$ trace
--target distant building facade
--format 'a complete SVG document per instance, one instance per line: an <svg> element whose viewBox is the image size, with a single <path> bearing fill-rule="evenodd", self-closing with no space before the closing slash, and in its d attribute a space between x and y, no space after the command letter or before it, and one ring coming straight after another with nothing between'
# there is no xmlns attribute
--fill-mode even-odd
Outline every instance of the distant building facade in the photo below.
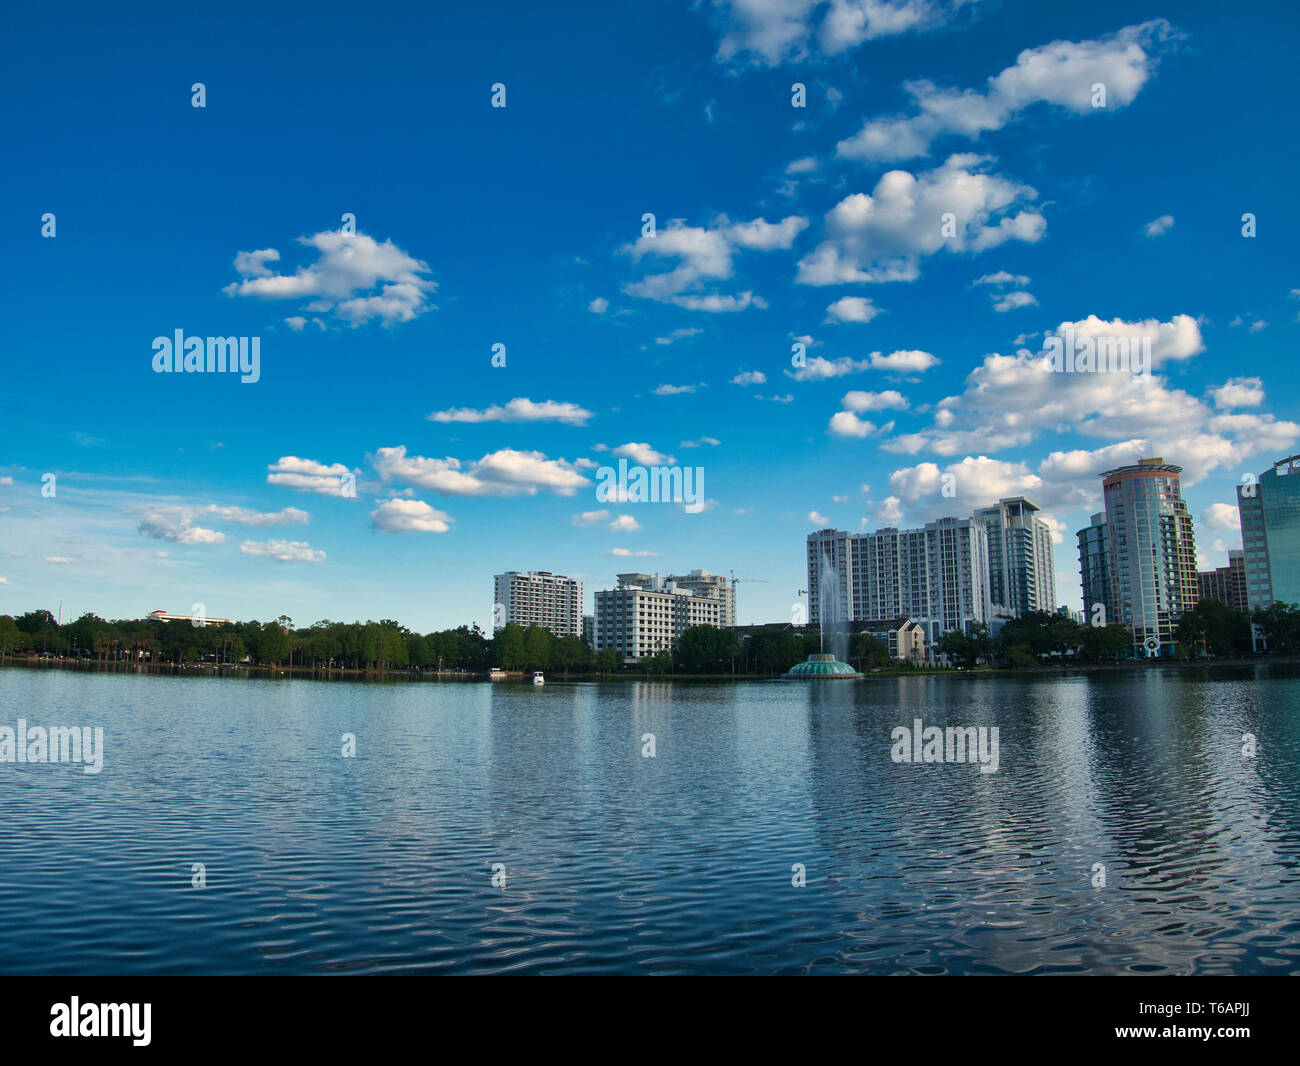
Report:
<svg viewBox="0 0 1300 1066"><path fill-rule="evenodd" d="M150 613L145 620L169 622L187 622L197 627L202 627L210 625L239 624L236 620L212 617L204 615L192 615L172 614L160 609Z"/></svg>
<svg viewBox="0 0 1300 1066"><path fill-rule="evenodd" d="M832 529L821 529L807 536L807 563L810 623L831 625L876 619L909 618L922 625L927 645L932 645L943 633L955 630L968 632L972 626L992 620L988 538L986 527L977 520L945 517L908 531L889 527L866 533L853 533Z"/></svg>
<svg viewBox="0 0 1300 1066"><path fill-rule="evenodd" d="M544 571L511 571L493 576L495 603L500 606L494 613L494 631L511 622L525 628L533 625L542 626L557 636L582 636L583 581Z"/></svg>
<svg viewBox="0 0 1300 1066"><path fill-rule="evenodd" d="M924 627L909 618L901 617L892 619L871 620L855 623L853 627L856 632L869 634L879 640L888 648L891 659L921 662L926 660L926 644Z"/></svg>
<svg viewBox="0 0 1300 1066"><path fill-rule="evenodd" d="M1132 634L1134 656L1167 657L1177 653L1174 633L1183 612L1194 606L1198 598L1193 521L1180 492L1181 467L1153 458L1101 474L1105 512L1093 516L1092 525L1078 533L1086 612L1093 621L1098 603L1106 608L1104 621L1122 623Z"/></svg>
<svg viewBox="0 0 1300 1066"><path fill-rule="evenodd" d="M995 505L975 511L973 518L984 526L988 535L990 590L993 603L1008 609L1015 617L1030 612L1050 613L1057 608L1052 533L1046 522L1034 515L1041 509L1022 496L999 500Z"/></svg>
<svg viewBox="0 0 1300 1066"><path fill-rule="evenodd" d="M1198 600L1216 600L1233 609L1245 612L1249 610L1248 604L1246 574L1243 550L1230 549L1228 553L1229 561L1228 566L1197 573L1198 590Z"/></svg>
<svg viewBox="0 0 1300 1066"><path fill-rule="evenodd" d="M688 590L697 595L713 595L723 603L723 625L734 628L736 621L735 589L724 576L711 574L706 570L692 570L685 575L669 575L665 580L674 584L680 589Z"/></svg>
<svg viewBox="0 0 1300 1066"><path fill-rule="evenodd" d="M726 610L725 601L712 590L701 592L681 586L656 574L630 573L618 575L616 588L595 591L594 646L597 651L611 649L618 653L624 662L633 662L674 647L683 632L693 625L709 625L721 628Z"/></svg>
<svg viewBox="0 0 1300 1066"><path fill-rule="evenodd" d="M1300 604L1300 455L1293 455L1276 463L1253 483L1238 486L1237 491L1243 546L1247 598L1250 609L1265 608L1276 602Z"/></svg>

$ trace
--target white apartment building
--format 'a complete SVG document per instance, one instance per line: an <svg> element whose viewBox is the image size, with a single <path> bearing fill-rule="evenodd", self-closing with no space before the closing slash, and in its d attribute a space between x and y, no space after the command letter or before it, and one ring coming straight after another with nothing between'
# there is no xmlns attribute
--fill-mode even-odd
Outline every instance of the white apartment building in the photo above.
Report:
<svg viewBox="0 0 1300 1066"><path fill-rule="evenodd" d="M932 646L941 634L954 630L968 631L973 624L992 622L988 537L986 527L976 520L944 517L916 529L905 530L889 527L863 534L824 528L807 536L810 624L860 621L903 617L911 619L924 626L926 646ZM823 579L836 585L822 589Z"/></svg>
<svg viewBox="0 0 1300 1066"><path fill-rule="evenodd" d="M723 602L723 626L735 626L736 610L734 586L723 575L712 575L708 570L690 570L687 575L669 575L665 580L676 585L680 589L686 589L697 595L713 595Z"/></svg>
<svg viewBox="0 0 1300 1066"><path fill-rule="evenodd" d="M544 627L557 636L583 636L583 581L545 571L511 572L494 575L494 603L500 606L494 610L494 631L511 622L525 628L534 624Z"/></svg>
<svg viewBox="0 0 1300 1066"><path fill-rule="evenodd" d="M1032 611L1051 613L1057 609L1052 536L1050 527L1034 514L1041 509L1023 497L1003 498L993 506L975 511L973 518L984 525L988 533L990 584L993 603L1019 616Z"/></svg>
<svg viewBox="0 0 1300 1066"><path fill-rule="evenodd" d="M617 575L617 588L600 590L595 593L594 649L613 649L628 663L673 647L684 630L695 625L723 626L727 606L715 589L701 592L682 586L672 579L664 580L657 574L628 573Z"/></svg>

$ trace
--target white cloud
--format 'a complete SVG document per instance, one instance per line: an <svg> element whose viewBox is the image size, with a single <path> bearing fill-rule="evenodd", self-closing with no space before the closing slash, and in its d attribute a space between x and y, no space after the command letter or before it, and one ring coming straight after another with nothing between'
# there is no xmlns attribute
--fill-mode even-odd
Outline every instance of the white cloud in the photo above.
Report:
<svg viewBox="0 0 1300 1066"><path fill-rule="evenodd" d="M1236 506L1224 503L1213 503L1202 513L1201 522L1209 528L1223 530L1240 530L1240 513Z"/></svg>
<svg viewBox="0 0 1300 1066"><path fill-rule="evenodd" d="M374 529L387 533L426 532L444 533L449 531L454 520L447 514L419 500L394 498L385 500L377 500L378 507L370 515Z"/></svg>
<svg viewBox="0 0 1300 1066"><path fill-rule="evenodd" d="M874 423L860 418L854 413L847 411L835 412L829 420L828 431L837 436L855 438L865 438L876 433L877 429Z"/></svg>
<svg viewBox="0 0 1300 1066"><path fill-rule="evenodd" d="M202 514L214 517L220 520L230 522L249 527L260 527L287 524L307 524L310 520L310 514L306 511L296 508L285 508L280 511L268 513L258 512L239 507L211 505L202 510Z"/></svg>
<svg viewBox="0 0 1300 1066"><path fill-rule="evenodd" d="M536 402L524 397L518 397L503 405L493 405L481 411L469 408L452 409L430 413L428 420L442 423L525 422L537 422L552 421L570 425L584 425L592 416L591 412L574 403L548 400Z"/></svg>
<svg viewBox="0 0 1300 1066"><path fill-rule="evenodd" d="M75 557L57 556L46 556L43 561L48 564L57 565L73 565L77 561Z"/></svg>
<svg viewBox="0 0 1300 1066"><path fill-rule="evenodd" d="M284 456L268 467L267 483L334 497L344 497L355 482L347 476L355 473L342 463L327 464L293 456Z"/></svg>
<svg viewBox="0 0 1300 1066"><path fill-rule="evenodd" d="M806 157L792 161L786 167L784 173L787 175L794 175L814 172L817 168L818 164L816 159L812 157Z"/></svg>
<svg viewBox="0 0 1300 1066"><path fill-rule="evenodd" d="M905 409L909 406L908 401L902 394L895 390L887 390L878 393L854 390L845 394L842 400L843 407L849 411L866 412L893 409Z"/></svg>
<svg viewBox="0 0 1300 1066"><path fill-rule="evenodd" d="M307 542L276 540L270 540L266 542L244 541L240 546L241 553L252 556L271 558L283 562L322 563L326 558L326 553L322 550L312 549Z"/></svg>
<svg viewBox="0 0 1300 1066"><path fill-rule="evenodd" d="M930 353L919 350L898 350L886 356L876 351L870 357L870 367L874 369L903 374L922 373L940 363L939 359Z"/></svg>
<svg viewBox="0 0 1300 1066"><path fill-rule="evenodd" d="M187 545L224 543L226 537L222 532L193 525L194 514L193 509L181 506L163 505L148 509L139 520L138 532L149 537Z"/></svg>
<svg viewBox="0 0 1300 1066"><path fill-rule="evenodd" d="M647 557L657 557L658 553L651 551L643 550L635 551L624 548L614 548L605 553L611 556L623 558L628 557L634 557L638 558Z"/></svg>
<svg viewBox="0 0 1300 1066"><path fill-rule="evenodd" d="M810 381L825 380L865 371L872 365L869 359L856 361L848 357L841 357L834 360L828 360L818 355L806 361L805 366L785 371L786 375L797 381Z"/></svg>
<svg viewBox="0 0 1300 1066"><path fill-rule="evenodd" d="M572 521L573 525L581 527L589 527L597 525L609 519L611 515L608 510L602 509L598 510L585 512L572 516Z"/></svg>
<svg viewBox="0 0 1300 1066"><path fill-rule="evenodd" d="M707 228L688 226L681 220L672 220L652 235L645 235L621 250L639 264L643 259L677 259L677 266L665 272L648 274L640 280L625 285L623 291L635 297L670 303L691 310L718 312L740 311L750 306L767 306L750 291L730 294L706 290L712 285L732 279L734 254L740 249L767 251L790 248L795 238L808 224L806 217L790 216L777 223L770 223L761 218L734 224L721 215Z"/></svg>
<svg viewBox="0 0 1300 1066"><path fill-rule="evenodd" d="M1022 275L1014 275L1006 271L999 271L994 273L981 276L971 283L975 286L990 285L996 286L1013 285L1019 287L1027 286L1031 281L1030 277Z"/></svg>
<svg viewBox="0 0 1300 1066"><path fill-rule="evenodd" d="M1255 407L1260 405L1265 397L1262 379L1258 377L1241 377L1232 379L1212 392L1213 400L1217 408Z"/></svg>
<svg viewBox="0 0 1300 1066"><path fill-rule="evenodd" d="M306 300L308 312L328 313L354 327L376 318L386 325L409 321L433 308L427 299L437 288L436 283L424 276L430 272L427 264L405 253L388 239L382 243L363 233L347 235L333 229L297 239L299 243L318 252L316 262L298 267L294 274L273 274L264 263L280 259L276 249L238 253L234 264L242 279L223 288L226 294L273 300Z"/></svg>
<svg viewBox="0 0 1300 1066"><path fill-rule="evenodd" d="M632 516L624 514L617 517L608 524L608 530L615 532L634 532L639 531L643 528Z"/></svg>
<svg viewBox="0 0 1300 1066"><path fill-rule="evenodd" d="M723 31L716 54L719 61L769 67L805 59L818 50L828 55L839 55L870 40L935 28L946 23L967 4L962 0L830 0L829 5L822 0L714 0L715 18Z"/></svg>
<svg viewBox="0 0 1300 1066"><path fill-rule="evenodd" d="M876 307L870 298L858 297L844 297L827 306L828 321L848 322L866 324L883 312L883 309Z"/></svg>
<svg viewBox="0 0 1300 1066"><path fill-rule="evenodd" d="M12 486L14 483L14 479L10 476L0 477L0 486Z"/></svg>
<svg viewBox="0 0 1300 1066"><path fill-rule="evenodd" d="M371 462L382 481L403 483L443 495L463 497L507 497L521 495L531 496L544 491L568 497L591 482L577 471L576 466L562 459L550 460L541 452L504 449L489 453L476 461L464 463L456 458L439 459L407 455L405 445L378 449Z"/></svg>
<svg viewBox="0 0 1300 1066"><path fill-rule="evenodd" d="M589 302L588 307L588 311L595 314L604 314L608 310L609 304L608 299L601 297L596 297Z"/></svg>
<svg viewBox="0 0 1300 1066"><path fill-rule="evenodd" d="M944 88L924 79L907 82L904 87L912 99L911 115L871 118L857 134L837 144L838 156L877 163L904 160L928 155L936 139L951 136L974 140L986 132L1000 130L1023 110L1041 102L1055 105L1080 116L1111 111L1130 105L1154 72L1156 46L1174 34L1166 20L1156 19L1096 40L1058 41L1019 52L1015 65L988 79L984 90ZM1105 85L1105 108L1094 107L1094 84Z"/></svg>
<svg viewBox="0 0 1300 1066"><path fill-rule="evenodd" d="M660 453L647 443L630 442L613 448L611 453L613 456L630 458L634 463L644 466L672 465L676 462L673 456Z"/></svg>
<svg viewBox="0 0 1300 1066"><path fill-rule="evenodd" d="M670 396L695 393L696 389L696 385L681 385L661 384L652 390L655 395L662 396Z"/></svg>
<svg viewBox="0 0 1300 1066"><path fill-rule="evenodd" d="M1037 306L1038 302L1032 294L1026 291L1012 291L993 297L993 308L995 312L1004 313L1016 309L1033 306Z"/></svg>
<svg viewBox="0 0 1300 1066"><path fill-rule="evenodd" d="M830 519L814 510L809 512L807 518L808 521L820 527L826 527L830 525Z"/></svg>
<svg viewBox="0 0 1300 1066"><path fill-rule="evenodd" d="M665 336L655 338L656 345L665 346L670 345L679 340L686 339L698 335L704 331L699 327L677 328Z"/></svg>
<svg viewBox="0 0 1300 1066"><path fill-rule="evenodd" d="M721 441L712 437L705 436L697 440L692 440L682 441L680 446L683 448L692 448L699 447L703 445L716 446L720 445Z"/></svg>
<svg viewBox="0 0 1300 1066"><path fill-rule="evenodd" d="M1174 216L1166 214L1146 224L1143 228L1144 235L1150 238L1158 237L1166 233L1173 228L1175 220Z"/></svg>
<svg viewBox="0 0 1300 1066"><path fill-rule="evenodd" d="M760 371L743 371L731 379L731 383L742 386L746 386L758 384L765 384L767 380L766 375Z"/></svg>
<svg viewBox="0 0 1300 1066"><path fill-rule="evenodd" d="M917 280L920 260L944 249L952 253L978 253L1012 240L1035 244L1046 234L1046 219L1029 203L1038 197L1033 188L978 169L989 162L985 156L953 155L938 168L916 175L904 170L892 170L881 176L871 194L853 193L842 200L825 217L826 239L799 261L796 282L819 286L851 283ZM944 215L951 215L952 231L946 230Z"/></svg>

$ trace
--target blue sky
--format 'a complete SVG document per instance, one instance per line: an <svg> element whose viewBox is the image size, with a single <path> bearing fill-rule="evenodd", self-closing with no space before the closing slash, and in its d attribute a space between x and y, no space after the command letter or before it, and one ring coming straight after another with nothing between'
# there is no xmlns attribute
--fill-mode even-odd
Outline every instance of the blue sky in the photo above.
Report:
<svg viewBox="0 0 1300 1066"><path fill-rule="evenodd" d="M767 580L740 587L741 621L787 620L804 582L804 538L812 528L912 525L1021 493L1040 503L1057 530L1058 599L1079 607L1076 531L1099 506L1098 472L1153 452L1182 465L1203 565L1222 565L1236 545L1234 484L1297 449L1296 273L1297 11L1286 3L1152 5L769 0L501 6L453 11L235 4L191 14L140 4L129 17L86 4L15 10L0 51L10 165L4 169L6 355L0 402L0 614L44 607L121 617L201 603L215 617L396 618L422 630L491 619L493 572L539 568L584 577L589 595L622 571L708 569ZM1081 333L1152 338L1154 374L1043 375L1036 367L1046 336L1073 322ZM596 469L620 457L704 468L704 508L597 501ZM184 334L260 337L260 379L153 372L153 339ZM491 107L493 84L505 84L506 107Z"/></svg>

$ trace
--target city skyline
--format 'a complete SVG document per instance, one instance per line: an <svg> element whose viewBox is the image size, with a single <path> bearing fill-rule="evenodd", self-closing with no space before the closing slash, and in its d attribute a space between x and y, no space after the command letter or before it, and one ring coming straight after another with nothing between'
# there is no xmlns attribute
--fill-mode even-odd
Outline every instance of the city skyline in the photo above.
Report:
<svg viewBox="0 0 1300 1066"><path fill-rule="evenodd" d="M0 614L42 608L130 617L202 604L219 617L402 618L423 629L493 621L481 575L542 567L606 588L634 568L681 574L697 566L766 580L744 590L738 624L788 619L807 578L798 545L812 528L913 527L1024 495L1053 530L1057 605L1083 602L1072 538L1102 506L1098 473L1157 454L1183 466L1183 493L1198 529L1198 571L1222 566L1239 540L1236 486L1297 448L1299 388L1279 357L1296 340L1299 282L1289 267L1290 181L1274 159L1300 119L1257 102L1295 82L1286 44L1300 17L1284 4L1263 4L1256 18L1276 32L1241 34L1233 14L1206 7L1138 20L1115 3L1074 12L982 4L897 31L805 19L765 21L759 6L663 4L629 15L593 5L553 12L416 14L399 41L360 21L341 37L332 18L306 15L271 63L222 24L194 51L161 46L166 34L87 9L87 33L46 49L35 14L16 12L3 83L29 163L11 176L9 229L22 253L5 265L12 301L0 471ZM701 505L601 500L597 472L620 462L704 471ZM155 372L156 340L244 339L257 373ZM1140 372L1040 372L1055 350L1130 338ZM259 175L251 182L194 161L228 160ZM424 117L415 127L389 109L394 96ZM345 92L325 73L341 64L355 73ZM491 20L492 54L470 47Z"/></svg>

